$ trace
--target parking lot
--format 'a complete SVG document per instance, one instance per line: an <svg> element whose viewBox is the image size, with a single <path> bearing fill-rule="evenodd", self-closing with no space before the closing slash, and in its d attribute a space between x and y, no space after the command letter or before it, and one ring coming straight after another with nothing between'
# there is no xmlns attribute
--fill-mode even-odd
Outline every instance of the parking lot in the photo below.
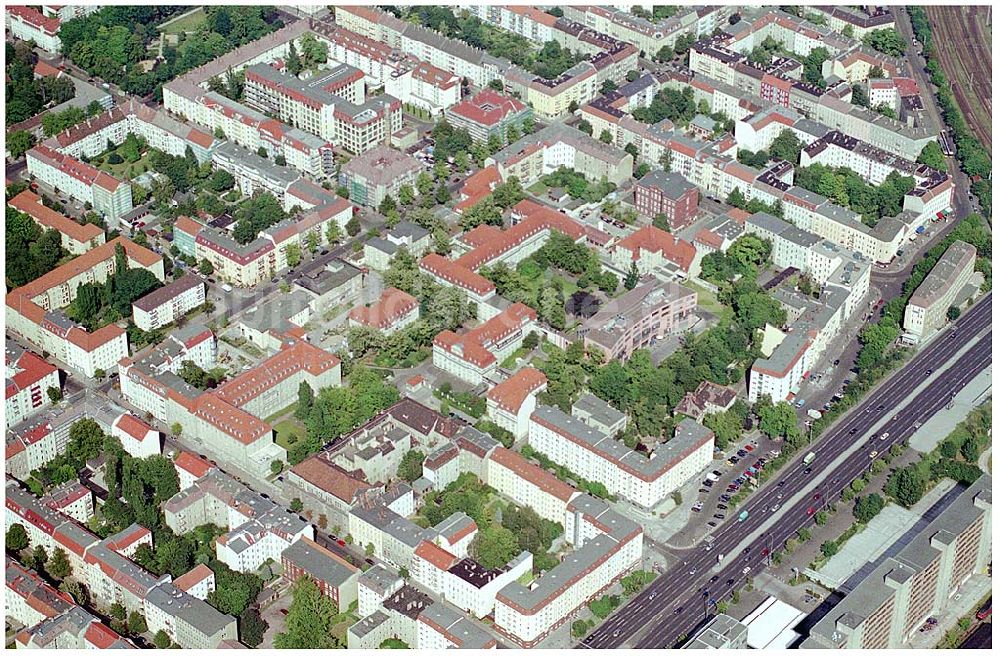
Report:
<svg viewBox="0 0 1000 657"><path fill-rule="evenodd" d="M780 442L774 441L763 435L756 432L745 437L740 444L732 447L723 454L724 458L715 460L715 468L701 484L697 501L690 509L693 513L687 531L705 532L713 530L736 510L731 508L730 498L737 493L756 486L755 474L771 459L777 455L780 448ZM777 500L783 494L779 491Z"/></svg>

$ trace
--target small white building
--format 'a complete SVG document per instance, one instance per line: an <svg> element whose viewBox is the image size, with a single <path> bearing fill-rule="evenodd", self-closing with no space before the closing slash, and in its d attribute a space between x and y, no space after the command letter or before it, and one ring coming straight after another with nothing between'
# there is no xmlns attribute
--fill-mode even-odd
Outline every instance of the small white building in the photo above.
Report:
<svg viewBox="0 0 1000 657"><path fill-rule="evenodd" d="M144 331L151 331L170 324L205 302L205 283L195 276L188 274L167 285L156 290L132 303L133 319L136 326Z"/></svg>
<svg viewBox="0 0 1000 657"><path fill-rule="evenodd" d="M161 438L160 433L135 416L128 413L122 413L113 421L111 429L111 435L118 438L126 452L137 458L143 458L161 453Z"/></svg>
<svg viewBox="0 0 1000 657"><path fill-rule="evenodd" d="M527 436L530 415L535 410L537 394L544 391L547 386L547 378L542 372L532 367L525 367L506 380L493 387L487 394L487 415L494 423L514 434L517 439Z"/></svg>

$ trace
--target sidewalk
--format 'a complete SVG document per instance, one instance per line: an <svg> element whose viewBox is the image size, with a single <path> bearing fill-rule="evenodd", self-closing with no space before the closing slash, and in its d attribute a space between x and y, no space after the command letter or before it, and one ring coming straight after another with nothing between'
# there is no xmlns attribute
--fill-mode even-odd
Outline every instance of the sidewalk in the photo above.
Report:
<svg viewBox="0 0 1000 657"><path fill-rule="evenodd" d="M983 573L975 573L957 591L943 607L937 618L938 624L928 631L921 632L916 628L912 636L904 643L904 648L927 649L932 649L943 639L947 631L956 625L957 621L963 616L975 612L980 600L989 594L992 590L992 578Z"/></svg>

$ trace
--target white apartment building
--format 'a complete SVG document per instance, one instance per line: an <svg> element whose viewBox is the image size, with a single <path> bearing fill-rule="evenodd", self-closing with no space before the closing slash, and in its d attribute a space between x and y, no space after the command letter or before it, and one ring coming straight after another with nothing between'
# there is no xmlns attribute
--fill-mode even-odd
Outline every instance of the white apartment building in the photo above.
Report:
<svg viewBox="0 0 1000 657"><path fill-rule="evenodd" d="M602 482L610 492L645 508L651 508L681 486L711 463L714 444L714 433L688 418L679 423L672 439L660 446L648 457L628 448L612 436L590 426L580 419L568 415L555 407L539 406L530 418L528 439L533 448L588 480Z"/></svg>
<svg viewBox="0 0 1000 657"><path fill-rule="evenodd" d="M535 408L537 394L544 391L547 385L547 379L542 372L532 367L526 367L519 370L511 377L493 387L487 394L487 415L493 422L512 433L518 438L527 436L529 417Z"/></svg>
<svg viewBox="0 0 1000 657"><path fill-rule="evenodd" d="M29 174L49 186L60 190L81 203L91 203L95 210L115 221L133 208L130 185L72 157L64 154L43 143L37 145L27 153L27 164Z"/></svg>
<svg viewBox="0 0 1000 657"><path fill-rule="evenodd" d="M544 469L527 460L517 452L498 446L490 454L486 462L486 475L485 482L504 496L523 506L534 509L540 516L553 522L561 523L566 511L567 505L579 492Z"/></svg>
<svg viewBox="0 0 1000 657"><path fill-rule="evenodd" d="M571 501L563 521L567 539L575 548L571 558L564 559L560 565L533 581L530 589L517 582L511 583L498 593L494 616L495 627L509 637L521 648L532 648L571 617L576 611L609 587L641 560L643 532L641 526L611 510L606 503L586 495L580 495Z"/></svg>
<svg viewBox="0 0 1000 657"><path fill-rule="evenodd" d="M962 290L969 282L974 271L977 252L974 246L958 239L952 243L932 270L913 294L905 310L903 327L908 340L918 342L931 335L947 322L947 311Z"/></svg>
<svg viewBox="0 0 1000 657"><path fill-rule="evenodd" d="M160 433L133 415L123 412L113 423L111 429L111 435L119 440L126 452L136 458L144 458L161 453L161 438Z"/></svg>
<svg viewBox="0 0 1000 657"><path fill-rule="evenodd" d="M62 45L59 37L60 19L46 16L34 8L26 6L9 6L5 9L6 27L14 37L23 41L33 41L43 50L51 54L61 54Z"/></svg>
<svg viewBox="0 0 1000 657"><path fill-rule="evenodd" d="M7 341L5 351L5 375L6 383L5 416L8 427L16 425L49 405L51 401L47 393L50 388L61 391L59 372L57 368L32 352L22 349L15 342Z"/></svg>
<svg viewBox="0 0 1000 657"><path fill-rule="evenodd" d="M133 320L136 326L144 331L152 331L172 323L194 309L205 303L205 284L194 275L188 274L161 288L139 299L132 304Z"/></svg>
<svg viewBox="0 0 1000 657"><path fill-rule="evenodd" d="M491 318L481 325L460 336L452 331L443 331L434 338L433 351L433 365L469 383L478 383L497 368L498 364L518 349L528 333L537 329L537 312L521 303L515 303L501 313Z"/></svg>
<svg viewBox="0 0 1000 657"><path fill-rule="evenodd" d="M487 570L469 557L459 557L431 541L423 539L414 552L410 568L411 575L415 581L465 612L469 612L479 618L483 618L493 613L497 592L532 569L532 554L524 550L500 570Z"/></svg>

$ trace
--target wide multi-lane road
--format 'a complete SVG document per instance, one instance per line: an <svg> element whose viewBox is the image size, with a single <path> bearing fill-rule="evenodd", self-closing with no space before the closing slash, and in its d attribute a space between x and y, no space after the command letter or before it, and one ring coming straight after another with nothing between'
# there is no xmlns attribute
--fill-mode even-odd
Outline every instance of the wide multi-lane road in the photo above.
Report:
<svg viewBox="0 0 1000 657"><path fill-rule="evenodd" d="M950 403L954 395L991 363L991 294L987 294L950 328L945 331L822 436L809 449L817 455L808 468L795 461L737 510L749 513L744 523L732 518L714 533L710 548L706 542L679 555L681 560L581 643L582 648L615 648L627 643L635 648L663 648L672 646L680 636L689 634L712 612L713 602L722 600L766 566L770 551L777 549L800 528L812 523L812 515L829 501L837 500L846 484L866 471L873 459L884 455L892 445L904 443L920 424ZM928 384L902 407L897 408L923 384ZM635 639L648 626L650 632ZM884 432L890 433L887 439L879 440ZM949 364L965 348L961 358ZM724 554L722 568L717 559Z"/></svg>

